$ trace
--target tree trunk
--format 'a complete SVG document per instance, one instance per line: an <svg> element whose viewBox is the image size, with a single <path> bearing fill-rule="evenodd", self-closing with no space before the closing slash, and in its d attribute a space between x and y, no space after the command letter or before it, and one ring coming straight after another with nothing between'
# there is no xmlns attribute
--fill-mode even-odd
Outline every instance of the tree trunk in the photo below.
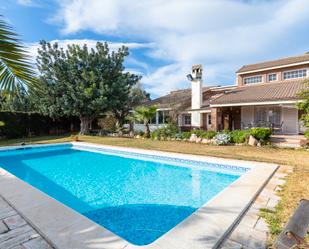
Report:
<svg viewBox="0 0 309 249"><path fill-rule="evenodd" d="M129 130L130 132L134 132L134 122L130 120L129 123Z"/></svg>
<svg viewBox="0 0 309 249"><path fill-rule="evenodd" d="M93 120L93 118L86 116L88 117L81 116L80 119L80 135L84 135L89 134L89 132L92 120Z"/></svg>
<svg viewBox="0 0 309 249"><path fill-rule="evenodd" d="M74 130L74 124L72 120L70 122L70 132L72 133Z"/></svg>
<svg viewBox="0 0 309 249"><path fill-rule="evenodd" d="M149 124L147 121L145 124L145 134L146 138L150 138L150 131Z"/></svg>

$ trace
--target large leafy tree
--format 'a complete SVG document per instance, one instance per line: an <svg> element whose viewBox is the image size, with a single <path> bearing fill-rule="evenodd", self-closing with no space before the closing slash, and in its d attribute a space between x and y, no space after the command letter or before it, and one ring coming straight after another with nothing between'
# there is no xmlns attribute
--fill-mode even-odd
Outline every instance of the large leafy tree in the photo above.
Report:
<svg viewBox="0 0 309 249"><path fill-rule="evenodd" d="M37 85L33 68L31 64L28 56L17 35L7 23L1 18L3 18L0 14L0 94L12 94L15 90L17 86L28 87L33 87Z"/></svg>
<svg viewBox="0 0 309 249"><path fill-rule="evenodd" d="M80 118L81 124L80 134L85 134L89 132L89 128L93 119L118 105L124 95L128 94L132 85L136 84L139 76L125 72L123 64L125 58L128 54L128 48L122 47L115 51L111 52L108 47L107 43L97 43L95 49L88 49L87 44L81 47L78 45L69 45L67 51L59 47L57 43L51 44L44 41L40 41L41 47L38 51L39 55L37 59L38 68L41 74L41 79L44 89L44 93L38 97L37 102L42 113L55 118L65 115L70 116L76 116Z"/></svg>
<svg viewBox="0 0 309 249"><path fill-rule="evenodd" d="M14 93L8 94L2 94L0 97L0 110L4 111L19 112L28 112L35 111L33 104L32 106L31 96L23 87L18 85L15 90Z"/></svg>
<svg viewBox="0 0 309 249"><path fill-rule="evenodd" d="M145 127L145 135L148 139L150 136L150 131L149 124L151 120L152 119L156 116L156 112L157 110L156 106L138 106L134 111L134 116L135 120L139 121L144 123Z"/></svg>
<svg viewBox="0 0 309 249"><path fill-rule="evenodd" d="M298 106L299 109L304 111L304 113L301 118L304 122L305 126L309 128L309 81L304 82L305 86L303 90L299 93L299 95L302 99L302 102L299 103Z"/></svg>
<svg viewBox="0 0 309 249"><path fill-rule="evenodd" d="M115 101L113 103L112 108L112 112L114 116L117 121L117 127L122 128L131 110L146 101L150 100L150 95L143 89L142 88L139 83L138 83L131 87L132 88L126 89L129 91L125 92L123 91L118 94L119 98ZM116 90L119 91L119 89Z"/></svg>

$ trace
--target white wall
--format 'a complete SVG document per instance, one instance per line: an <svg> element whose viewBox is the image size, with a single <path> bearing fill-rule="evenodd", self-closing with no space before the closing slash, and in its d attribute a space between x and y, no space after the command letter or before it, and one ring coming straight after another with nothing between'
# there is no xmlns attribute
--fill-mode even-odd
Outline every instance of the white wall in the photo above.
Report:
<svg viewBox="0 0 309 249"><path fill-rule="evenodd" d="M283 133L286 134L298 134L298 125L299 127L298 118L298 110L294 107L282 107L282 113L283 129Z"/></svg>
<svg viewBox="0 0 309 249"><path fill-rule="evenodd" d="M201 127L202 125L202 119L200 111L195 111L191 112L191 126L196 127Z"/></svg>
<svg viewBox="0 0 309 249"><path fill-rule="evenodd" d="M191 108L194 109L200 109L202 105L202 80L192 80L191 83L191 90L192 88L191 97Z"/></svg>

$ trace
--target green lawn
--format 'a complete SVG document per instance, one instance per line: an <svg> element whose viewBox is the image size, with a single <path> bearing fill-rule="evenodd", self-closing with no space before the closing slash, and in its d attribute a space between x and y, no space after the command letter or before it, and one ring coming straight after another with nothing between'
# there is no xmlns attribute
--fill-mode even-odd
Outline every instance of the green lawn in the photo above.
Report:
<svg viewBox="0 0 309 249"><path fill-rule="evenodd" d="M217 146L174 141L157 141L138 139L122 138L108 137L80 136L79 141L101 144L139 148L193 154L247 160L275 163L282 165L289 165L294 167L294 172L287 178L287 182L280 193L281 200L275 212L271 214L271 218L268 220L272 229L273 235L277 234L290 215L298 204L300 199L304 198L309 199L309 152L304 150L281 149L269 147L232 146ZM20 144L23 140L28 143L49 143L66 142L72 139L68 136L47 136L45 137L36 137L29 139L0 140L0 146Z"/></svg>

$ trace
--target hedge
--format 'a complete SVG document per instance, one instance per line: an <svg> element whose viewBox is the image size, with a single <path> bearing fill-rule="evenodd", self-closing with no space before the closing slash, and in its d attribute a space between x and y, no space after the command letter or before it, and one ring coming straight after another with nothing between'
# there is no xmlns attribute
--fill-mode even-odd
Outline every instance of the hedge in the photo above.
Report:
<svg viewBox="0 0 309 249"><path fill-rule="evenodd" d="M39 135L44 135L63 134L68 132L73 131L79 130L79 121L76 117L68 118L62 118L58 120L54 120L48 117L35 113L29 113L15 112L17 113L2 111L0 113L0 120L5 125L0 127L0 138L18 138Z"/></svg>

